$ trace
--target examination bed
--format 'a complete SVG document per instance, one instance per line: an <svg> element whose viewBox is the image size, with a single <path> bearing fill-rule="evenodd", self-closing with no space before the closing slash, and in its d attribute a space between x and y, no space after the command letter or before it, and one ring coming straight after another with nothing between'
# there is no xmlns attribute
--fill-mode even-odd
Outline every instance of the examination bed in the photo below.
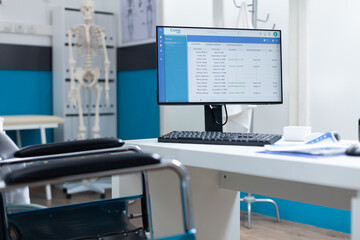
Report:
<svg viewBox="0 0 360 240"><path fill-rule="evenodd" d="M188 172L177 160L163 162L158 155L143 153L138 147L124 146L122 141L115 139L97 139L38 145L27 147L19 150L13 142L4 133L0 132L0 163L2 178L0 185L0 201L1 205L0 214L0 240L55 239L90 240L94 239L103 240L121 239L126 240L155 239L151 222L151 205L147 174L150 171L163 170L167 169L175 172L180 180L181 196L183 213L184 233L156 239L166 240L195 240L195 230L193 222L192 210ZM21 200L21 194L14 198L20 191L27 192L27 187L39 186L89 179L114 176L133 173L140 173L142 178L142 194L140 195L100 200L53 207L46 207L29 203L26 198ZM127 210L127 202L133 199L141 199L141 210L142 227L135 227L130 221L131 217ZM9 197L12 193L16 193L13 197Z"/></svg>

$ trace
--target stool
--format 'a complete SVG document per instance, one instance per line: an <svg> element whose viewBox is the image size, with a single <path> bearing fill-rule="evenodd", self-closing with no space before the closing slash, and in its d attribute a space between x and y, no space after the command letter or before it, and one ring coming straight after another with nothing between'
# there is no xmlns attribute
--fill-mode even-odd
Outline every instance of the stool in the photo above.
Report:
<svg viewBox="0 0 360 240"><path fill-rule="evenodd" d="M278 207L276 203L276 202L271 199L256 199L251 193L247 193L247 197L246 195L245 197L240 199L240 202L246 202L248 206L248 228L250 229L252 228L251 221L251 204L257 202L264 202L271 203L275 206L277 217L277 222L280 222L280 219Z"/></svg>

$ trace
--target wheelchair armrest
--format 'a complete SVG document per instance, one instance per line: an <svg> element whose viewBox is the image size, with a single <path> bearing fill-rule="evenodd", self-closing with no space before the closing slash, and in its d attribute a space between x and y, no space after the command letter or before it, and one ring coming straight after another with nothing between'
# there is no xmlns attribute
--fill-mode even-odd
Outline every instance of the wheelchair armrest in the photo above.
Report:
<svg viewBox="0 0 360 240"><path fill-rule="evenodd" d="M96 139L92 139L71 141L66 142L54 143L42 144L25 147L21 149L15 153L15 157L21 158L26 157L32 157L49 155L67 153L71 153L85 151L103 149L110 148L114 148L123 146L125 142L121 140L113 138L100 138Z"/></svg>
<svg viewBox="0 0 360 240"><path fill-rule="evenodd" d="M35 210L40 209L45 209L46 207L42 205L27 203L8 203L6 207L7 209L7 213L13 213L21 211Z"/></svg>
<svg viewBox="0 0 360 240"><path fill-rule="evenodd" d="M162 163L157 155L138 153L140 154L128 153L122 153L113 155L107 154L96 155L85 157L80 157L60 159L59 161L52 161L46 164L37 164L29 165L25 168L9 173L4 180L7 185L18 184L22 184L53 179L75 175L86 174L105 171L137 167Z"/></svg>

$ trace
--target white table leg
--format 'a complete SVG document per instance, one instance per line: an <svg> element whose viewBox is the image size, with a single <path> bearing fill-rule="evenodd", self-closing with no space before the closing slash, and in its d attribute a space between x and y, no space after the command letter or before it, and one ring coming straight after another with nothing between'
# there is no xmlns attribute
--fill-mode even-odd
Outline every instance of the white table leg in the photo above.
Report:
<svg viewBox="0 0 360 240"><path fill-rule="evenodd" d="M46 198L47 200L51 200L52 198L51 186L52 185L48 184L45 186L46 194ZM44 127L42 127L40 128L41 138L41 142L42 144L46 144L46 132Z"/></svg>
<svg viewBox="0 0 360 240"><path fill-rule="evenodd" d="M41 142L42 144L46 144L46 132L44 127L42 127L40 128L41 138Z"/></svg>
<svg viewBox="0 0 360 240"><path fill-rule="evenodd" d="M354 240L359 240L360 238L360 190L358 190L357 193L358 194L354 197L353 198L351 204L351 239Z"/></svg>
<svg viewBox="0 0 360 240"><path fill-rule="evenodd" d="M47 200L51 200L52 199L52 195L51 186L50 184L46 184L45 188L46 192L46 198Z"/></svg>
<svg viewBox="0 0 360 240"><path fill-rule="evenodd" d="M240 196L239 192L220 188L219 183L219 171L191 167L187 167L190 175L194 213L195 228L197 229L197 240L204 240L214 239L223 240L240 240ZM157 171L148 173L151 203L151 208L153 223L154 237L160 237L172 235L183 232L183 218L181 208L181 200L179 188L179 181L177 175L170 171ZM139 181L132 179L140 176L124 176L131 179L122 178L117 177L113 177L112 182L112 197L123 197L129 195L137 195L141 190Z"/></svg>
<svg viewBox="0 0 360 240"><path fill-rule="evenodd" d="M225 240L240 240L240 199L239 192L220 188L219 183L219 171L191 167L187 167L190 176L194 213L195 228L197 229L197 240L204 240L214 239ZM179 182L177 177L174 173L167 171L161 172L153 172L149 173L150 194L152 206L153 227L155 237L160 237L182 232L183 227L181 208L181 200L179 190Z"/></svg>
<svg viewBox="0 0 360 240"><path fill-rule="evenodd" d="M21 148L22 147L21 138L20 130L16 130L16 137L18 148Z"/></svg>

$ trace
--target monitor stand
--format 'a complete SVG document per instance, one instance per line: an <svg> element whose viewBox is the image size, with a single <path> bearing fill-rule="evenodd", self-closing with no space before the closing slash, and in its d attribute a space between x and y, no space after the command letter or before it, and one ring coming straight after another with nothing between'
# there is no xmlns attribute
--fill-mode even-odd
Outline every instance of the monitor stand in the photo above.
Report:
<svg viewBox="0 0 360 240"><path fill-rule="evenodd" d="M221 132L223 131L223 127L219 125L215 122L214 117L215 117L218 123L222 123L223 122L222 117L222 105L211 105L212 107L211 109L210 105L206 105L204 106L205 118L205 131L212 131Z"/></svg>

